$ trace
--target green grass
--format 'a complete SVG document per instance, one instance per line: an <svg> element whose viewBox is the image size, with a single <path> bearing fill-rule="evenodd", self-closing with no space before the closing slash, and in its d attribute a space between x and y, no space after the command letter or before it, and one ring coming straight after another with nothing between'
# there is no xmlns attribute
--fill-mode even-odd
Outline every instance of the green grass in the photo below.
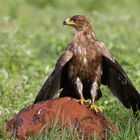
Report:
<svg viewBox="0 0 140 140"><path fill-rule="evenodd" d="M15 1L7 0L1 0L0 3L0 139L6 139L6 135L4 131L6 122L17 113L22 108L31 104L36 96L44 81L51 72L59 55L61 54L71 40L73 35L74 30L70 28L62 26L63 20L75 14L83 14L89 17L93 25L98 39L105 42L106 46L111 50L113 54L122 65L138 90L140 91L140 38L140 20L139 16L140 10L140 5L139 0L131 1L133 0L107 0L109 1L101 0L86 0L85 2L80 0L71 1L61 0L56 1L54 0L13 0ZM104 94L101 100L97 103L103 107L103 108L108 117L113 120L113 122L117 124L120 130L118 134L113 134L107 139L120 140L124 139L133 140L131 139L137 140L140 135L140 122L133 119L132 111L127 110L121 105L119 101L114 98L104 86L103 88ZM65 132L61 137L72 139L72 135L68 138Z"/></svg>

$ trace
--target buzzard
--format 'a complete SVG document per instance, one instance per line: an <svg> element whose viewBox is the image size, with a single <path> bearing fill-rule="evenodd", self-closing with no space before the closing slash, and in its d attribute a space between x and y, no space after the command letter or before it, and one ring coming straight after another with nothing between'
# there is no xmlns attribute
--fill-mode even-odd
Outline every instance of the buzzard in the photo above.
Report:
<svg viewBox="0 0 140 140"><path fill-rule="evenodd" d="M96 36L93 29L91 24L86 16L80 15L77 15L65 20L62 25L68 25L72 27L76 30L72 41L68 47L58 60L55 67L53 71L44 84L38 94L34 102L35 103L53 98L56 93L61 89L60 97L69 96L80 100L81 104L87 101L84 99L91 99L91 108L98 112L99 108L95 105L95 101L97 101L102 95L100 88L100 84L106 85L110 90L113 95L117 97L126 108L132 108L134 113L140 110L140 95L126 74L121 66L112 55L110 51L106 48L103 42L97 41Z"/></svg>

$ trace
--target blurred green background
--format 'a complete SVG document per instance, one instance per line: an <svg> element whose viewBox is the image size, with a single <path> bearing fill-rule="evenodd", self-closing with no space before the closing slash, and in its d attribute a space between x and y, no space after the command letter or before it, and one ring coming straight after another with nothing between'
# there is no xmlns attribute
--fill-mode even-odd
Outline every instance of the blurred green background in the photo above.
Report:
<svg viewBox="0 0 140 140"><path fill-rule="evenodd" d="M128 75L131 79L138 90L140 91L140 15L140 0L85 0L87 1L78 0L72 1L60 0L0 0L0 139L7 139L4 130L6 121L15 115L22 108L31 104L35 98L44 81L52 71L57 59L71 41L73 36L74 30L68 27L63 27L62 23L65 19L74 15L81 14L86 15L90 19L96 33L98 40L105 42L107 48L111 50L116 59L120 62ZM102 87L104 94L98 103L102 107L104 111L120 128L120 133L110 138L123 139L127 136L129 140L135 139L137 140L140 133L140 123L134 123L132 112L125 109L116 98L110 95L109 91L104 87Z"/></svg>

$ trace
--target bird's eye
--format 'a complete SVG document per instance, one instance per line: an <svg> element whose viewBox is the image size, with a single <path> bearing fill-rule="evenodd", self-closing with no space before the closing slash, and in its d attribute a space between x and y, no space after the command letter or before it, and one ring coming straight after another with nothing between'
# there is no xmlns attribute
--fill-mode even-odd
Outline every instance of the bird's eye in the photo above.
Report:
<svg viewBox="0 0 140 140"><path fill-rule="evenodd" d="M75 18L71 18L72 21L75 22L76 22L76 19Z"/></svg>
<svg viewBox="0 0 140 140"><path fill-rule="evenodd" d="M76 21L78 17L78 15L74 16L70 19L74 22L76 22Z"/></svg>

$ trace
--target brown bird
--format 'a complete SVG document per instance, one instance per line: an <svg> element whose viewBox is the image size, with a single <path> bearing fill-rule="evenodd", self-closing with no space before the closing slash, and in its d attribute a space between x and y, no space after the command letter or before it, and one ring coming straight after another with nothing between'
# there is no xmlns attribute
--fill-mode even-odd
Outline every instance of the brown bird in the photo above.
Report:
<svg viewBox="0 0 140 140"><path fill-rule="evenodd" d="M67 19L63 22L63 25L68 25L74 27L76 30L74 37L68 48L66 50L59 58L53 71L44 84L37 96L34 102L35 103L53 98L56 93L61 89L60 97L68 96L73 97L80 100L81 103L85 102L85 99L91 99L92 103L91 108L98 112L99 110L95 105L95 101L99 99L102 95L100 88L100 84L107 85L113 95L115 95L122 103L126 108L132 108L134 113L140 110L140 95L124 71L119 63L115 59L107 48L106 49L104 43L97 41L96 36L91 25L89 21L85 16L81 15L76 15L71 18Z"/></svg>

